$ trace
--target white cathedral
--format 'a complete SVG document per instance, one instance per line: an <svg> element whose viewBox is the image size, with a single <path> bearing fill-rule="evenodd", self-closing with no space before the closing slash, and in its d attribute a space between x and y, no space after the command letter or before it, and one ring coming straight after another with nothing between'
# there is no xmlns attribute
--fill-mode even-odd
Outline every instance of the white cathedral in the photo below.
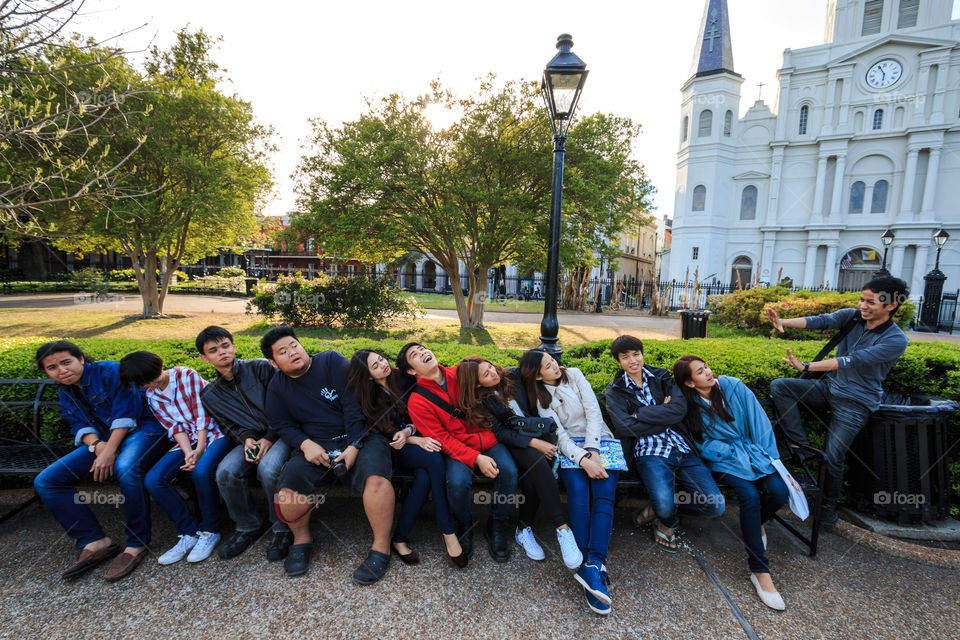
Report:
<svg viewBox="0 0 960 640"><path fill-rule="evenodd" d="M760 99L739 118L742 78L734 69L726 0L708 0L697 45L692 76L683 86L672 247L663 259L662 280L682 280L698 269L701 280L775 283L788 277L795 286L857 289L880 268L884 253L881 236L888 228L895 236L888 248L887 269L910 284L911 298L922 294L925 274L933 268L936 251L933 235L942 228L952 236L943 247L939 266L947 276L945 291L960 287L960 21L951 21L953 0L828 0L825 44L784 52L775 114Z"/></svg>

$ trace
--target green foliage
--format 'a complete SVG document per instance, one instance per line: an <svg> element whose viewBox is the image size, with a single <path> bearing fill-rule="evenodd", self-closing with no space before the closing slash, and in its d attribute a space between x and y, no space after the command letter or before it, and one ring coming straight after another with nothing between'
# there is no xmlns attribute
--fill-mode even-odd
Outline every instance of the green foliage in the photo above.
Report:
<svg viewBox="0 0 960 640"><path fill-rule="evenodd" d="M293 276L281 276L276 283L261 283L257 285L254 296L248 304L248 310L255 309L266 318L278 318L285 323L295 326L338 326L360 328L373 328L392 318L405 317L417 317L423 310L416 301L401 294L384 279L370 279L358 277L329 277L323 274L313 280L308 280L299 273Z"/></svg>
<svg viewBox="0 0 960 640"><path fill-rule="evenodd" d="M432 257L454 282L459 280L461 262L468 281L468 295L453 290L462 327L481 327L487 269L502 262L523 262L543 269L545 254L542 240L547 234L552 177L551 133L535 83L510 82L497 89L491 76L472 96L456 98L434 83L433 95L412 100L393 93L354 121L335 128L320 120L313 121L312 151L302 159L298 171L299 214L293 220L294 239L315 238L323 255L348 256L371 262L388 262L411 249ZM568 139L561 254L565 256L592 256L595 249L607 252L606 239L615 236L636 213L648 183L639 164L633 158L633 142L640 128L626 118L596 114L579 118ZM430 103L438 103L461 114L457 122L442 131L432 128L426 114Z"/></svg>
<svg viewBox="0 0 960 640"><path fill-rule="evenodd" d="M242 267L236 266L229 266L223 268L218 271L216 275L222 278L231 278L240 277L242 278L246 276L246 272Z"/></svg>
<svg viewBox="0 0 960 640"><path fill-rule="evenodd" d="M837 293L802 290L794 292L783 287L755 287L724 295L710 296L709 307L714 312L713 319L726 326L744 330L753 335L775 337L776 330L764 314L764 308L771 307L776 309L781 318L791 318L811 316L835 311L839 309L856 307L860 296L860 292ZM905 301L894 315L894 320L902 329L906 329L916 310L913 302ZM806 330L787 329L784 336L789 338L806 339L818 336Z"/></svg>
<svg viewBox="0 0 960 640"><path fill-rule="evenodd" d="M136 280L136 275L133 268L129 268L127 269L122 269L112 270L108 272L108 277L111 282L132 282ZM180 270L176 270L173 275L180 281L190 280L188 274ZM157 273L159 276L159 271Z"/></svg>

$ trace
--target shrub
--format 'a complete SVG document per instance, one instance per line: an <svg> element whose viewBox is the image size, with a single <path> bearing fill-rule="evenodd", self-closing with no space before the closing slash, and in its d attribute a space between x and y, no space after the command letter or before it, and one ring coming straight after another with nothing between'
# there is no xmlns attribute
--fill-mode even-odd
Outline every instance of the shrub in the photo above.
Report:
<svg viewBox="0 0 960 640"><path fill-rule="evenodd" d="M237 292L245 292L245 281L244 277L222 277L219 275L197 277L193 282L196 289L210 289Z"/></svg>
<svg viewBox="0 0 960 640"><path fill-rule="evenodd" d="M258 313L267 318L279 318L282 322L295 326L336 326L360 328L372 328L391 318L404 317L416 317L422 313L422 308L414 299L403 296L384 280L359 277L329 277L323 274L312 280L308 280L299 273L293 276L281 276L276 283L259 283L255 289L255 294L248 304L248 310L256 309Z"/></svg>
<svg viewBox="0 0 960 640"><path fill-rule="evenodd" d="M111 270L108 274L110 280L117 282L135 282L136 278L135 272L133 268L127 268L129 269ZM180 270L176 270L174 273L178 280L188 280L189 278L188 274Z"/></svg>
<svg viewBox="0 0 960 640"><path fill-rule="evenodd" d="M844 308L857 307L860 292L817 292L802 290L794 292L783 287L756 288L710 297L709 306L718 322L723 325L741 329L758 336L775 336L776 330L766 318L763 311L767 307L774 307L782 318L802 317L828 313ZM905 330L915 313L915 304L906 300L894 315L894 321ZM788 328L783 337L798 339L819 338L818 334Z"/></svg>
<svg viewBox="0 0 960 640"><path fill-rule="evenodd" d="M246 273L244 269L238 266L229 266L220 269L216 275L223 278L245 277Z"/></svg>

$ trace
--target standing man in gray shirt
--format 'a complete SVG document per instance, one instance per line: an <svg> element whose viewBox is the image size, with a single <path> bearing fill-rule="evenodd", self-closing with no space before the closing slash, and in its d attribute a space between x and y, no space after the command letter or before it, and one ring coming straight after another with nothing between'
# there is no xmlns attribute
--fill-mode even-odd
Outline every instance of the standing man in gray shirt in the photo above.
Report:
<svg viewBox="0 0 960 640"><path fill-rule="evenodd" d="M863 286L858 309L842 309L833 313L803 318L781 319L773 308L765 309L766 315L781 333L787 328L819 330L826 329L840 329L853 322L848 334L838 344L835 358L812 362L801 362L787 348L787 357L782 360L802 372L826 373L819 379L775 379L771 385L771 394L778 411L781 424L787 436L796 443L809 444L799 411L800 404L819 416L827 409L831 410L824 454L826 473L821 519L822 525L835 525L838 519L836 507L841 491L846 453L857 434L880 404L883 392L882 383L890 370L906 349L909 340L891 318L908 295L906 282L898 278L880 275Z"/></svg>

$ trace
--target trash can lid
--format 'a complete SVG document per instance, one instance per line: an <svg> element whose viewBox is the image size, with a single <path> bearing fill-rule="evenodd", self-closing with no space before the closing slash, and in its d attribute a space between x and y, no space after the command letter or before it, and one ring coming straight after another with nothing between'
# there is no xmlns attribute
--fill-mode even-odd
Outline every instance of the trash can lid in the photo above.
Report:
<svg viewBox="0 0 960 640"><path fill-rule="evenodd" d="M877 413L881 412L907 414L920 414L949 413L958 410L958 404L952 400L921 395L909 395L893 393L884 393Z"/></svg>

